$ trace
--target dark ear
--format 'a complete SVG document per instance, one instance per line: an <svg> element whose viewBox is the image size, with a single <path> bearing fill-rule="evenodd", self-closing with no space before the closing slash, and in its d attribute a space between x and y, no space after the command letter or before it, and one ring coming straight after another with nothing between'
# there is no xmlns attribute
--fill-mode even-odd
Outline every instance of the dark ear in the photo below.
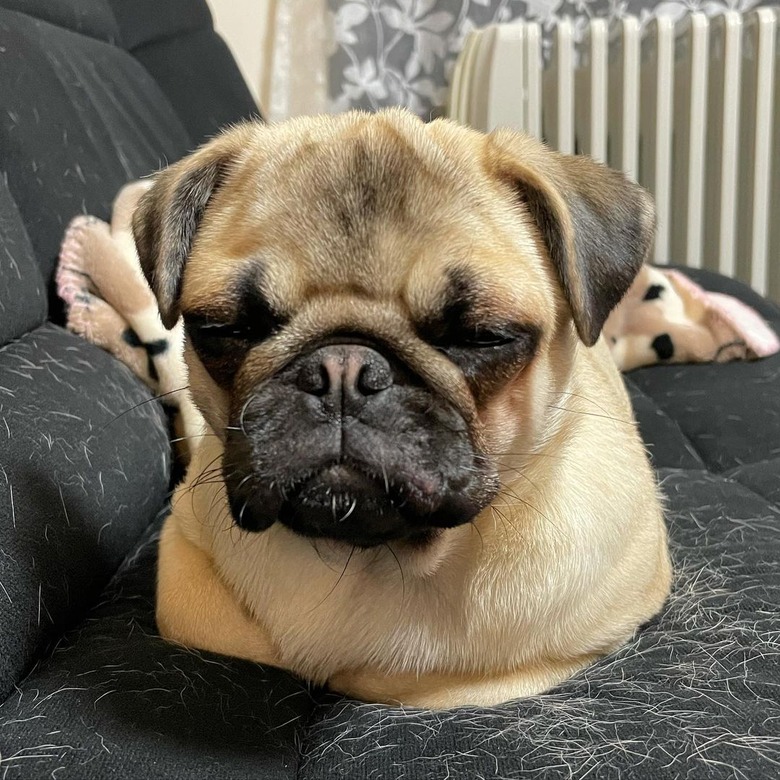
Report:
<svg viewBox="0 0 780 780"><path fill-rule="evenodd" d="M166 328L171 329L176 323L180 313L179 304L184 266L192 248L193 241L210 200L221 184L232 156L224 135L157 175L154 185L141 198L133 217L133 232L142 270L158 301L161 319Z"/></svg>
<svg viewBox="0 0 780 780"><path fill-rule="evenodd" d="M498 131L489 137L490 162L495 172L511 186L516 196L525 204L537 225L566 297L580 338L589 347L597 341L606 318L627 291L651 250L655 227L654 205L649 193L620 173L583 156L575 157L552 152L533 139L507 131Z"/></svg>

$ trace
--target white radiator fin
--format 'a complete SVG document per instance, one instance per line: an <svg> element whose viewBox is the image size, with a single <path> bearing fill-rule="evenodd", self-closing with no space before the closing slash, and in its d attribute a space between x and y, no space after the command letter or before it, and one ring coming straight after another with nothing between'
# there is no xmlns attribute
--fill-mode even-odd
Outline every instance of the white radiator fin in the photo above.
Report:
<svg viewBox="0 0 780 780"><path fill-rule="evenodd" d="M643 30L636 18L623 18L609 27L604 20L592 20L578 42L571 22L563 19L554 32L549 59L543 63L540 25L523 22L494 26L471 33L457 64L451 94L450 117L487 131L499 126L513 127L543 138L559 151L587 153L635 178L654 194L659 220L654 260L715 269L748 282L758 291L780 300L780 10L766 7L744 15L731 11L713 18L695 12L676 22L666 17L652 20Z"/></svg>

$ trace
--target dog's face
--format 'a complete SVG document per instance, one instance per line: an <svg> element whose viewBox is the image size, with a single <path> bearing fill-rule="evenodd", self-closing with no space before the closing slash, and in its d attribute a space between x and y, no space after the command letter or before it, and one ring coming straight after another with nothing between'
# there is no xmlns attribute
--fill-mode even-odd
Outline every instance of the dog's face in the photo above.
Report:
<svg viewBox="0 0 780 780"><path fill-rule="evenodd" d="M136 212L134 227L140 257L168 328L184 315L192 396L225 448L221 468L235 522L243 529L261 531L278 521L301 534L369 546L395 539L422 544L441 529L468 522L493 500L499 488L501 459L509 452L530 451L545 435L546 402L563 388L580 340L592 346L609 311L625 292L647 254L653 225L650 201L638 186L594 163L551 153L537 142L508 132L486 136L443 121L426 125L404 112L298 120L277 126L249 124L233 129L161 175Z"/></svg>

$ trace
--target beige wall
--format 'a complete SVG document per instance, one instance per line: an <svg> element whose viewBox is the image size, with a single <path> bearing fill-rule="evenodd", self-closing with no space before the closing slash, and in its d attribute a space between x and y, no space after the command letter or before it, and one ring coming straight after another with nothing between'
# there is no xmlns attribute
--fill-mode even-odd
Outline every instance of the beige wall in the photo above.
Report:
<svg viewBox="0 0 780 780"><path fill-rule="evenodd" d="M269 51L266 42L266 37L273 0L207 0L214 16L216 29L229 45L245 79L257 100L262 103L261 89Z"/></svg>

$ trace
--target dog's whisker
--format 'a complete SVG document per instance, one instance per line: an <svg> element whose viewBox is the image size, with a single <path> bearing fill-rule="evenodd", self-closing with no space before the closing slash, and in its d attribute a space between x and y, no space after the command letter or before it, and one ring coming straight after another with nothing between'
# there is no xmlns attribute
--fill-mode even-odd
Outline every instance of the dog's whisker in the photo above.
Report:
<svg viewBox="0 0 780 780"><path fill-rule="evenodd" d="M245 414L250 403L254 397L253 395L249 395L242 407L241 412L239 418L239 429L243 435L247 436L247 432L245 428L244 420Z"/></svg>
<svg viewBox="0 0 780 780"><path fill-rule="evenodd" d="M206 433L187 435L178 437L170 439L170 443L176 443L188 440L194 439L198 439L208 437L214 437L219 438L216 433L208 432L204 432Z"/></svg>
<svg viewBox="0 0 780 780"><path fill-rule="evenodd" d="M524 498L517 494L518 493L504 484L498 496L504 495L505 497L514 499L535 512L547 522L556 531L571 542L571 536L564 531L553 519L544 513L531 503Z"/></svg>
<svg viewBox="0 0 780 780"><path fill-rule="evenodd" d="M333 593L341 582L345 575L356 549L356 545L352 545L351 549L344 566L336 582L322 600L313 608L309 610L309 614L322 606Z"/></svg>
<svg viewBox="0 0 780 780"><path fill-rule="evenodd" d="M480 538L481 546L481 551L484 552L484 538L482 533L474 519L469 522L470 527L475 531L476 531Z"/></svg>
<svg viewBox="0 0 780 780"><path fill-rule="evenodd" d="M514 529L514 523L510 521L507 517L494 503L490 505L491 512L494 516L498 515L502 522L504 526L504 534L508 533L507 525L513 529Z"/></svg>
<svg viewBox="0 0 780 780"><path fill-rule="evenodd" d="M635 422L632 420L625 420L605 414L600 414L579 410L569 409L555 405L547 405L547 408L549 408L565 412L599 418L608 419L618 423L631 426L635 426Z"/></svg>
<svg viewBox="0 0 780 780"><path fill-rule="evenodd" d="M207 463L203 469L199 473L198 477L195 478L197 479L211 470L214 463L215 463L222 458L222 453L220 453ZM221 464L219 467L215 467L215 469L222 469Z"/></svg>
<svg viewBox="0 0 780 780"><path fill-rule="evenodd" d="M405 577L401 563L397 555L388 542L385 542L384 545L388 550L395 560L399 570L401 577L402 586L402 590L401 607L405 602Z"/></svg>
<svg viewBox="0 0 780 780"><path fill-rule="evenodd" d="M339 524L345 522L351 515L354 511L357 505L357 498L353 497L351 505L349 509L346 514L337 521Z"/></svg>
<svg viewBox="0 0 780 780"><path fill-rule="evenodd" d="M598 403L592 399L584 395L570 391L562 391L562 395L568 395L576 397L584 400L592 404L599 409L606 415L608 415L608 411L602 406Z"/></svg>
<svg viewBox="0 0 780 780"><path fill-rule="evenodd" d="M241 489L245 483L252 479L252 473L245 475L240 481L237 487L237 491Z"/></svg>
<svg viewBox="0 0 780 780"><path fill-rule="evenodd" d="M173 395L188 390L190 386L188 384L187 386L156 395L133 406L125 410L113 418L102 426L101 430L103 430L121 418L144 405L160 400L168 396Z"/></svg>
<svg viewBox="0 0 780 780"><path fill-rule="evenodd" d="M194 481L193 479L193 485L200 484L201 481L206 480L214 476L222 474L222 467L220 466L203 471Z"/></svg>
<svg viewBox="0 0 780 780"><path fill-rule="evenodd" d="M503 469L499 469L499 472L504 471L509 471L515 473L519 477L527 482L535 490L540 493L542 493L541 489L537 486L532 479L520 469L514 467L508 466L504 466Z"/></svg>
<svg viewBox="0 0 780 780"><path fill-rule="evenodd" d="M547 458L560 460L564 457L560 455L556 455L534 451L522 451L508 450L494 456L479 453L475 453L474 458L480 462L484 462L489 464L493 462L493 458L508 457L534 457Z"/></svg>

